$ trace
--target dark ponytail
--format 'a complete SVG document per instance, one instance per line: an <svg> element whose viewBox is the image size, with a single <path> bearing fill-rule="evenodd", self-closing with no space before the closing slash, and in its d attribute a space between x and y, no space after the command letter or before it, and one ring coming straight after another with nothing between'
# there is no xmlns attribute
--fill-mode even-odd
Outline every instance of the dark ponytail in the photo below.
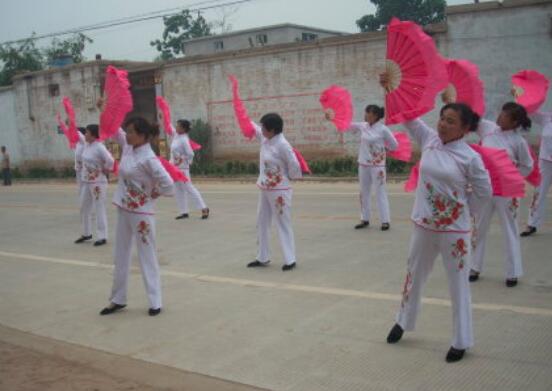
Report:
<svg viewBox="0 0 552 391"><path fill-rule="evenodd" d="M96 124L90 124L86 126L85 130L88 130L96 139L99 138L99 126Z"/></svg>
<svg viewBox="0 0 552 391"><path fill-rule="evenodd" d="M476 131L478 127L480 119L480 116L471 109L471 107L463 103L449 103L442 107L440 111L440 115L442 116L445 110L450 109L458 113L460 117L460 119L462 126L468 126L470 132Z"/></svg>
<svg viewBox="0 0 552 391"><path fill-rule="evenodd" d="M502 111L506 112L515 123L524 130L530 130L532 123L525 108L521 105L517 103L513 102L508 102L502 106Z"/></svg>
<svg viewBox="0 0 552 391"><path fill-rule="evenodd" d="M368 105L365 110L366 113L372 113L376 115L378 119L378 121L384 117L385 113L385 112L384 108L376 105L371 105Z"/></svg>

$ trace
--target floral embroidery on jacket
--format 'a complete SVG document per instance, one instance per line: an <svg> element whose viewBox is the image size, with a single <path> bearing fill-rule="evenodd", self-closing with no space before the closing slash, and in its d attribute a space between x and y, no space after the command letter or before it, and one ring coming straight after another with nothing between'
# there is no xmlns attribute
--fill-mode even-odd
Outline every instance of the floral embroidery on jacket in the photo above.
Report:
<svg viewBox="0 0 552 391"><path fill-rule="evenodd" d="M423 223L435 227L436 229L445 228L453 224L460 216L463 210L464 205L453 198L448 197L444 195L435 193L435 189L431 183L427 182L425 186L428 193L426 199L430 204L432 208L432 216L429 218L423 218ZM456 191L452 193L454 197L458 196Z"/></svg>
<svg viewBox="0 0 552 391"><path fill-rule="evenodd" d="M98 178L100 174L100 170L96 168L92 168L85 166L86 171L86 175L87 181L94 181Z"/></svg>
<svg viewBox="0 0 552 391"><path fill-rule="evenodd" d="M267 188L273 188L277 186L282 182L283 178L280 168L278 166L275 168L270 168L268 164L268 163L265 162L265 169L264 171L266 179L262 181L261 180L261 185Z"/></svg>
<svg viewBox="0 0 552 391"><path fill-rule="evenodd" d="M409 297L409 293L412 287L412 283L413 283L412 279L412 275L410 271L408 271L405 280L402 293L401 307L404 307L405 305L408 301Z"/></svg>
<svg viewBox="0 0 552 391"><path fill-rule="evenodd" d="M99 198L101 194L101 188L99 186L95 186L93 189L93 193L96 200L99 200Z"/></svg>
<svg viewBox="0 0 552 391"><path fill-rule="evenodd" d="M512 198L510 203L509 204L509 209L514 219L517 217L517 213L519 206L519 202L518 198Z"/></svg>
<svg viewBox="0 0 552 391"><path fill-rule="evenodd" d="M140 208L149 201L149 197L146 193L144 189L141 189L130 181L124 179L124 183L126 191L124 198L121 200L123 205L130 210L134 210Z"/></svg>
<svg viewBox="0 0 552 391"><path fill-rule="evenodd" d="M180 155L177 155L173 156L174 165L179 166L183 164L184 163L184 159Z"/></svg>
<svg viewBox="0 0 552 391"><path fill-rule="evenodd" d="M147 236L150 232L150 226L146 221L142 220L143 221L140 221L137 227L137 231L140 235L143 243L148 244L147 237Z"/></svg>
<svg viewBox="0 0 552 391"><path fill-rule="evenodd" d="M380 146L376 144L371 144L369 145L369 149L371 156L371 160L367 160L367 164L379 165L384 163L385 161L386 155L385 148Z"/></svg>
<svg viewBox="0 0 552 391"><path fill-rule="evenodd" d="M465 264L465 260L464 258L468 253L467 249L467 245L464 239L463 238L459 238L456 242L452 244L452 251L451 253L452 257L458 261L458 270L462 270L463 269Z"/></svg>
<svg viewBox="0 0 552 391"><path fill-rule="evenodd" d="M275 204L277 212L281 215L283 214L283 209L285 205L285 201L283 196L278 196L276 199Z"/></svg>
<svg viewBox="0 0 552 391"><path fill-rule="evenodd" d="M538 204L537 200L538 200L539 195L539 191L537 189L534 193L531 204L530 205L530 216L533 218L537 210Z"/></svg>

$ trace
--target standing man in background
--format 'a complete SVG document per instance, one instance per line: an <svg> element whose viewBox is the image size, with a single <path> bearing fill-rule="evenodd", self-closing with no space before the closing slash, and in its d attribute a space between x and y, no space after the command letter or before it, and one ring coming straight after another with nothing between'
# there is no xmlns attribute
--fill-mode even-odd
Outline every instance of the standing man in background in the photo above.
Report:
<svg viewBox="0 0 552 391"><path fill-rule="evenodd" d="M5 145L1 147L2 157L2 169L3 181L4 181L3 185L6 186L11 186L11 180L10 161L9 154L7 153Z"/></svg>

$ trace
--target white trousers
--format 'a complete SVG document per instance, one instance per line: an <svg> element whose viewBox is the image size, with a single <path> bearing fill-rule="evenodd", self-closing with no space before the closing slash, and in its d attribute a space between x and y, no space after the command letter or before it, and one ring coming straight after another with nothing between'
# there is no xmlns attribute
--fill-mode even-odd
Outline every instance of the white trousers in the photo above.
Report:
<svg viewBox="0 0 552 391"><path fill-rule="evenodd" d="M257 217L258 250L257 259L261 262L268 262L270 259L270 251L269 247L270 241L270 229L273 217L275 219L285 264L291 264L296 261L295 254L295 250L294 235L291 222L291 212L292 190L275 190L271 191L265 190L261 190L259 197Z"/></svg>
<svg viewBox="0 0 552 391"><path fill-rule="evenodd" d="M474 242L472 263L471 268L478 272L482 272L487 236L492 217L496 210L499 217L503 236L503 251L505 259L506 277L508 279L521 277L523 273L518 222L517 221L517 214L519 207L519 199L494 196L475 217L475 222L476 226L475 230L476 234L473 238Z"/></svg>
<svg viewBox="0 0 552 391"><path fill-rule="evenodd" d="M546 214L546 208L547 194L552 184L552 162L541 159L539 162L542 181L539 187L535 189L533 198L530 209L528 225L537 228L542 224Z"/></svg>
<svg viewBox="0 0 552 391"><path fill-rule="evenodd" d="M181 182L175 182L175 196L178 208L181 214L189 214L188 195L189 194L194 202L197 209L203 209L208 208L204 201L200 193L194 185L192 184L189 169L186 169L182 171L187 178L189 178L189 181L185 183Z"/></svg>
<svg viewBox="0 0 552 391"><path fill-rule="evenodd" d="M361 221L370 221L371 212L370 212L371 190L373 186L375 190L377 204L379 211L380 223L390 223L390 218L389 203L386 188L386 168L373 166L367 167L360 165L359 166L360 197L361 211Z"/></svg>
<svg viewBox="0 0 552 391"><path fill-rule="evenodd" d="M128 283L131 261L133 242L136 240L138 256L142 273L143 280L151 308L162 308L162 303L160 277L159 268L156 251L155 236L155 219L153 215L147 215L132 213L118 207L118 214L114 252L114 264L113 285L110 300L111 302L122 305L127 304L127 293Z"/></svg>
<svg viewBox="0 0 552 391"><path fill-rule="evenodd" d="M107 239L108 230L107 225L106 205L107 183L81 183L80 200L80 213L83 232L83 236L90 236L92 233L92 211L95 210L96 220L96 239L98 240Z"/></svg>
<svg viewBox="0 0 552 391"><path fill-rule="evenodd" d="M441 254L447 275L452 306L453 326L452 346L457 349L466 349L473 346L473 338L471 300L469 281L470 233L436 233L415 225L410 244L406 279L403 288L401 306L395 321L406 331L414 330L418 314L420 310L422 290L433 267L434 261L438 254Z"/></svg>

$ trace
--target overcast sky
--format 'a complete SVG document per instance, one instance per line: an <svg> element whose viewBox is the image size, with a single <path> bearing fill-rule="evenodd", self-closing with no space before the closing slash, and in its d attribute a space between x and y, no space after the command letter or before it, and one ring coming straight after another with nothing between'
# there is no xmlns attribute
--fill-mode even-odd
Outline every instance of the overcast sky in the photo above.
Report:
<svg viewBox="0 0 552 391"><path fill-rule="evenodd" d="M0 42L28 37L33 31L40 35L77 27L168 9L187 6L201 2L201 0L68 0L1 0L2 8L0 15ZM359 32L355 21L363 15L375 12L370 0L251 0L250 2L226 8L233 31L282 23L292 23L352 33ZM86 32L95 42L86 47L85 56L91 60L96 53L101 53L104 59L152 60L158 53L149 45L150 41L161 37L163 26L162 18L143 22ZM220 9L206 11L204 15L208 21L220 20L224 12ZM449 0L448 5L472 2L464 0ZM39 47L49 44L49 39L38 41Z"/></svg>

